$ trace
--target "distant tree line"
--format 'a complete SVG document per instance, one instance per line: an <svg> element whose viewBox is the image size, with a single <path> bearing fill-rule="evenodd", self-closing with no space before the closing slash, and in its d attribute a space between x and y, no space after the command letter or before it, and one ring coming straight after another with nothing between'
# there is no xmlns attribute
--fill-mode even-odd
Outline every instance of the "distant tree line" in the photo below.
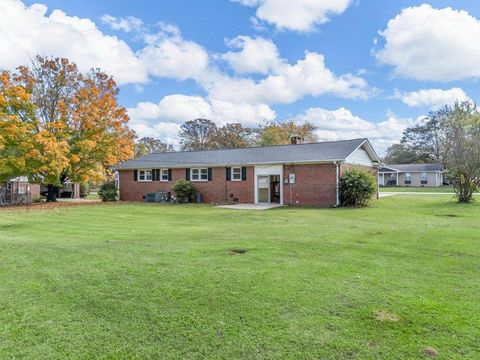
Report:
<svg viewBox="0 0 480 360"><path fill-rule="evenodd" d="M316 142L318 139L315 133L316 127L312 124L308 122L299 124L294 121L289 121L281 123L277 122L272 122L265 125L254 128L245 127L239 123L231 123L219 127L212 120L200 118L185 122L182 126L179 133L180 143L180 149L183 151L190 151L220 149L231 148L241 148L253 146L263 146L285 144L289 144L292 136L303 138L305 142ZM136 155L139 156L154 152L167 152L174 151L173 145L165 143L158 139L147 137L139 139L136 143Z"/></svg>

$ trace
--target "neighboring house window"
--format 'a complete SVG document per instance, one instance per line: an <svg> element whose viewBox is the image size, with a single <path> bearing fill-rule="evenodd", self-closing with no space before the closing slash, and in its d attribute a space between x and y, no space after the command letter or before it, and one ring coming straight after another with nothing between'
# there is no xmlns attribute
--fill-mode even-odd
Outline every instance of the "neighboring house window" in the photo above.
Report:
<svg viewBox="0 0 480 360"><path fill-rule="evenodd" d="M232 171L231 176L231 180L234 181L241 181L242 179L242 168L240 167L232 167L231 170Z"/></svg>
<svg viewBox="0 0 480 360"><path fill-rule="evenodd" d="M139 170L138 173L138 177L139 181L152 181L152 174L151 170Z"/></svg>
<svg viewBox="0 0 480 360"><path fill-rule="evenodd" d="M18 189L18 194L24 194L25 192L25 187L22 185L20 185Z"/></svg>
<svg viewBox="0 0 480 360"><path fill-rule="evenodd" d="M207 181L208 179L208 169L206 168L192 168L191 171L191 181Z"/></svg>
<svg viewBox="0 0 480 360"><path fill-rule="evenodd" d="M421 173L421 179L420 177L421 183L421 185L425 185L428 184L428 174L424 172Z"/></svg>
<svg viewBox="0 0 480 360"><path fill-rule="evenodd" d="M409 173L405 173L405 183L406 185L410 185L411 183L411 174Z"/></svg>
<svg viewBox="0 0 480 360"><path fill-rule="evenodd" d="M163 181L168 181L169 179L169 173L168 169L161 169L161 176L160 180Z"/></svg>

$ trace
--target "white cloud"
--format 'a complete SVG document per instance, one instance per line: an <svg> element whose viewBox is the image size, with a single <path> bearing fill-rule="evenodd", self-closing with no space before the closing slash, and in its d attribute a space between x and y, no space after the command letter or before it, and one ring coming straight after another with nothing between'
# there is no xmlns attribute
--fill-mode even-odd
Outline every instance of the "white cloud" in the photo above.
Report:
<svg viewBox="0 0 480 360"><path fill-rule="evenodd" d="M442 9L435 9L431 5L426 4L416 7L408 7L388 22L387 28L379 34L385 39L385 46L375 54L380 63L395 66L395 74L419 80L448 81L480 77L480 41L480 21L466 11L453 9L449 7Z"/></svg>
<svg viewBox="0 0 480 360"><path fill-rule="evenodd" d="M114 76L115 80L120 84L129 83L145 83L148 77L144 66L125 42L114 36L103 34L90 19L70 16L59 10L55 10L47 17L47 7L40 4L25 6L20 0L1 0L0 5L0 68L13 69L22 64L28 64L32 58L38 54L46 56L60 56L67 57L76 62L81 71L87 71L93 67L100 67L109 74Z"/></svg>
<svg viewBox="0 0 480 360"><path fill-rule="evenodd" d="M189 96L176 94L167 96L161 99L159 103L145 102L138 103L136 107L127 110L131 119L130 125L137 133L140 137L147 136L154 136L173 144L178 144L178 131L180 127L185 121L192 120L196 118L207 118L213 120L216 124L220 126L228 123L239 122L246 126L256 126L267 121L272 121L275 117L275 113L268 105L262 104L251 104L245 103L224 101L215 99L208 99L198 96Z"/></svg>
<svg viewBox="0 0 480 360"><path fill-rule="evenodd" d="M461 101L470 100L470 99L461 88L456 87L447 90L437 89L425 89L409 92L400 92L397 90L395 94L395 98L399 99L410 107L417 107L426 106L432 109L437 109L446 105L451 105L455 103L455 101Z"/></svg>
<svg viewBox="0 0 480 360"><path fill-rule="evenodd" d="M257 18L275 26L279 29L284 30L290 30L302 32L306 32L315 30L316 26L328 22L331 16L341 14L347 9L351 2L350 0L256 0L231 0L246 6L257 7L256 14Z"/></svg>
<svg viewBox="0 0 480 360"><path fill-rule="evenodd" d="M355 115L349 110L343 107L336 110L329 110L321 108L312 108L308 109L303 113L294 117L293 119L300 122L308 121L318 127L317 134L320 140L324 141L366 137L370 140L378 153L381 154L392 144L399 141L405 128L414 125L417 120L399 118L393 114L388 114L386 120L377 123L363 119Z"/></svg>
<svg viewBox="0 0 480 360"><path fill-rule="evenodd" d="M100 18L102 22L108 25L114 30L121 30L126 32L139 31L143 30L143 21L140 19L132 16L124 17L116 17L106 14Z"/></svg>
<svg viewBox="0 0 480 360"><path fill-rule="evenodd" d="M234 49L240 49L240 51L230 51L222 55L221 58L227 61L230 65L238 74L253 73L267 74L273 70L278 68L285 62L279 56L278 48L271 40L259 37L257 38L253 38L246 36L239 36L231 40L227 41L227 45Z"/></svg>
<svg viewBox="0 0 480 360"><path fill-rule="evenodd" d="M154 35L149 35L146 39L148 42L147 46L140 50L138 54L139 58L145 66L149 73L155 76L166 77L182 80L189 79L197 79L205 75L208 70L209 62L209 56L206 50L196 43L184 40L180 35L173 35L170 33L161 32Z"/></svg>
<svg viewBox="0 0 480 360"><path fill-rule="evenodd" d="M369 89L366 81L362 78L349 74L338 76L326 67L324 56L313 52L306 52L305 58L292 65L284 64L270 75L258 82L248 78L233 78L220 75L210 78L211 82L204 84L212 97L225 100L234 101L240 99L246 102L251 102L272 104L279 103L292 103L306 96L317 96L329 94L345 98L359 98L364 99L369 96Z"/></svg>

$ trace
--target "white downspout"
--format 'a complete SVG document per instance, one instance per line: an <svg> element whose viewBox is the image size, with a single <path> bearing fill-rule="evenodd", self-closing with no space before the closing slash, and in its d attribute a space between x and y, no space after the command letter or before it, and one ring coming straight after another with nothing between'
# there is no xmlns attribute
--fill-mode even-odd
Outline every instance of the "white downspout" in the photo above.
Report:
<svg viewBox="0 0 480 360"><path fill-rule="evenodd" d="M339 182L340 164L336 161L334 161L334 163L336 167L336 205L335 205L336 207L340 206L339 191Z"/></svg>

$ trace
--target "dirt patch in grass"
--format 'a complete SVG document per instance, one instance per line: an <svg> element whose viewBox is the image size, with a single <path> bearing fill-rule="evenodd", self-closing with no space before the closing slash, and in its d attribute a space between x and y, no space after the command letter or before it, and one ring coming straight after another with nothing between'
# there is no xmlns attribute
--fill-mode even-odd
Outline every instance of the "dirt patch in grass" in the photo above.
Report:
<svg viewBox="0 0 480 360"><path fill-rule="evenodd" d="M397 322L401 320L400 316L399 316L396 314L392 313L382 310L375 312L374 317L377 321L386 322Z"/></svg>
<svg viewBox="0 0 480 360"><path fill-rule="evenodd" d="M232 248L234 249L229 249L228 253L231 255L242 255L244 254L249 250L237 248Z"/></svg>
<svg viewBox="0 0 480 360"><path fill-rule="evenodd" d="M435 216L442 217L453 217L451 218L457 217L461 217L460 215L452 214L438 214Z"/></svg>
<svg viewBox="0 0 480 360"><path fill-rule="evenodd" d="M431 357L435 357L439 355L439 351L432 347L427 347L422 350L422 351L425 356Z"/></svg>

